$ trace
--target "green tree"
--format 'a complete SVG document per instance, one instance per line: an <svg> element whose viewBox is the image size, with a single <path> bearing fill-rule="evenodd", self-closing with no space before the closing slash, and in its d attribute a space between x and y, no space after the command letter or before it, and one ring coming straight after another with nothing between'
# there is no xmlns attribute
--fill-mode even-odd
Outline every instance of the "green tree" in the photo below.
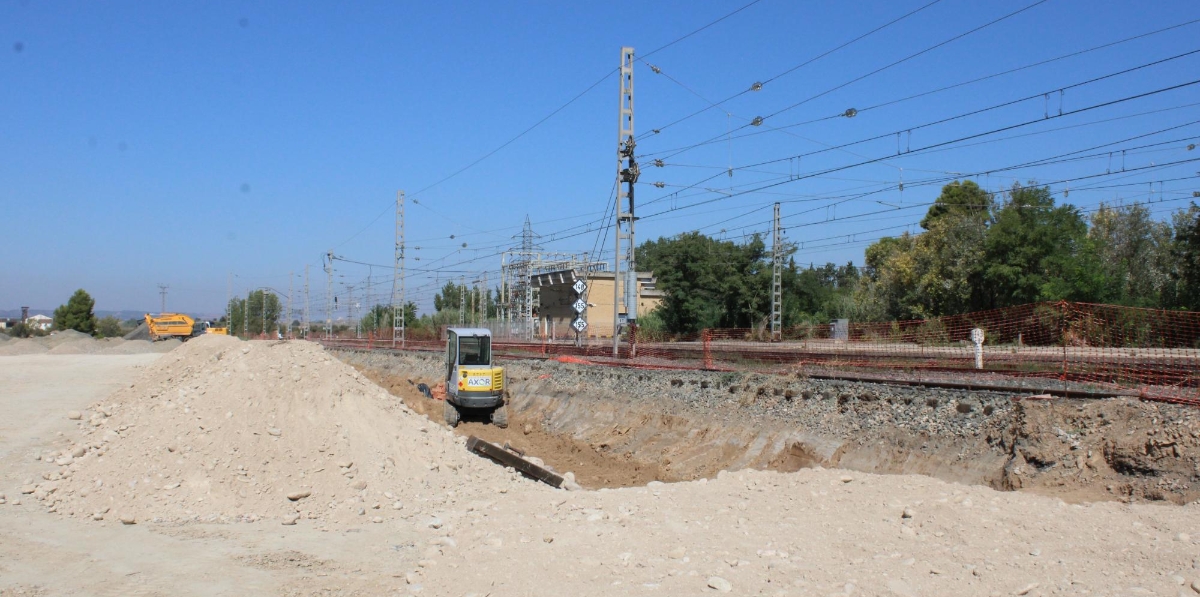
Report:
<svg viewBox="0 0 1200 597"><path fill-rule="evenodd" d="M1200 310L1200 208L1193 202L1187 210L1182 210L1173 215L1173 236L1169 244L1170 266L1162 300L1163 306L1167 308L1179 308L1191 310Z"/></svg>
<svg viewBox="0 0 1200 597"><path fill-rule="evenodd" d="M69 329L92 335L96 328L96 318L94 314L94 301L85 290L79 288L70 298L67 303L56 308L53 316L55 329L64 330Z"/></svg>
<svg viewBox="0 0 1200 597"><path fill-rule="evenodd" d="M360 321L360 328L365 333L380 331L383 337L389 337L393 328L393 309L392 305L377 304L372 307ZM404 314L405 329L420 326L416 302L409 301L405 305Z"/></svg>
<svg viewBox="0 0 1200 597"><path fill-rule="evenodd" d="M818 267L811 263L807 269L797 271L794 260L789 259L788 265L781 274L782 296L782 324L785 328L804 323L825 323L834 318L842 317L849 297L858 283L860 271L852 262L840 266L830 263Z"/></svg>
<svg viewBox="0 0 1200 597"><path fill-rule="evenodd" d="M757 234L742 244L714 239L695 231L673 237L644 242L638 249L638 268L653 271L666 297L659 309L659 316L668 330L677 333L691 333L707 328L734 327L752 327L761 324L769 312L771 268L765 259L765 244Z"/></svg>
<svg viewBox="0 0 1200 597"><path fill-rule="evenodd" d="M974 293L983 267L982 252L994 203L990 194L982 190L972 181L955 182L944 186L920 224L925 231L921 235L882 239L867 249L868 274L855 294L857 305L848 311L870 319L917 319L970 310Z"/></svg>
<svg viewBox="0 0 1200 597"><path fill-rule="evenodd" d="M1169 254L1173 230L1169 223L1153 221L1149 209L1139 204L1122 207L1102 206L1092 214L1088 236L1098 260L1099 272L1105 282L1103 295L1099 298L1105 302L1144 307L1157 307L1161 302L1161 293L1167 281L1171 261Z"/></svg>
<svg viewBox="0 0 1200 597"><path fill-rule="evenodd" d="M280 331L279 323L282 313L282 306L278 296L272 292L259 289L249 293L245 304L246 320L248 335L253 336L261 334L265 332L272 337L276 331Z"/></svg>
<svg viewBox="0 0 1200 597"><path fill-rule="evenodd" d="M112 338L122 336L123 332L120 320L115 317L110 315L99 319L96 324L96 336L103 338Z"/></svg>
<svg viewBox="0 0 1200 597"><path fill-rule="evenodd" d="M248 331L247 321L245 316L247 303L245 299L236 297L231 299L228 305L229 316L229 334L241 336L245 335Z"/></svg>
<svg viewBox="0 0 1200 597"><path fill-rule="evenodd" d="M1014 184L1004 205L999 209L983 243L983 266L979 283L974 285L975 296L974 305L982 310L1049 300L1095 300L1103 285L1093 254L1088 254L1087 225L1078 210L1070 205L1056 206L1048 188Z"/></svg>
<svg viewBox="0 0 1200 597"><path fill-rule="evenodd" d="M913 317L912 305L920 300L915 286L918 275L914 255L917 237L905 233L898 237L885 237L867 247L865 254L866 265L863 278L854 292L854 307L849 315L853 320L878 321L890 319L905 319Z"/></svg>
<svg viewBox="0 0 1200 597"><path fill-rule="evenodd" d="M440 292L434 294L434 305L435 311L452 310L459 310L462 298L470 298L463 296L467 290L465 286L449 281L448 280Z"/></svg>
<svg viewBox="0 0 1200 597"><path fill-rule="evenodd" d="M955 181L943 187L939 196L921 221L920 226L928 231L936 221L946 216L968 217L972 219L985 220L990 214L994 206L994 200L992 194L982 189L973 181Z"/></svg>

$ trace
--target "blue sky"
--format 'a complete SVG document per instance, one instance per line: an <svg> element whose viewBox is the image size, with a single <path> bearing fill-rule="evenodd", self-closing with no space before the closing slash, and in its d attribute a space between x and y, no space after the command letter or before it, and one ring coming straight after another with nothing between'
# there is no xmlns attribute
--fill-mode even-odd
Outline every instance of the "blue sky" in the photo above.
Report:
<svg viewBox="0 0 1200 597"><path fill-rule="evenodd" d="M1196 181L1200 166L1200 151L1187 151L1200 131L1200 84L1158 92L1200 78L1200 53L1057 93L1063 87L1200 49L1200 23L877 109L868 107L1200 19L1200 4L1185 1L1139 2L1052 0L789 110L784 109L1036 2L944 0L789 74L772 78L931 1L851 2L764 0L651 56L644 55L750 2L637 2L621 13L613 3L513 2L260 3L69 3L0 1L0 194L4 225L0 240L0 308L53 308L82 286L96 298L98 309L159 310L158 283L169 284L168 309L206 313L222 311L230 277L235 295L260 286L286 293L290 279L299 305L305 265L311 266L313 319L324 309L323 252L367 263L391 263L394 193L406 189L409 266L440 271L411 273L406 286L425 312L446 279L499 277L500 251L513 244L527 214L546 249L578 253L612 245L599 226L615 176L619 48L632 45L642 57L635 69L636 125L644 172L638 188L640 240L695 230L731 238L768 229L771 203L781 200L788 240L803 244L798 262L860 262L867 243L917 223L945 177L989 171L1102 145L1083 159L977 176L994 191L1017 180L1050 183L1058 198L1090 210L1101 202L1153 200L1157 216L1186 205ZM391 271L337 262L338 295L372 277L372 299L387 301ZM473 168L436 183L505 143L605 76L610 76L546 122ZM757 80L765 86L649 136L642 135L746 89ZM1029 96L1038 98L906 133L920 125ZM922 152L921 148L1020 124L1017 128ZM841 113L852 107L859 115L772 130ZM821 153L813 151L876 136L881 139ZM715 140L679 154L670 150ZM806 157L747 167L804 153Z"/></svg>

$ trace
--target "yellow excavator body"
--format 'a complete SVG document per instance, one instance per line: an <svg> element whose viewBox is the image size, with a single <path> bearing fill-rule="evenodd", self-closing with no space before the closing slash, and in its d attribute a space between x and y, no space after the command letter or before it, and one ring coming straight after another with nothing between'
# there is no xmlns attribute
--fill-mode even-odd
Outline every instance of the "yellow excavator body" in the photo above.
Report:
<svg viewBox="0 0 1200 597"><path fill-rule="evenodd" d="M145 314L145 320L151 339L155 341L177 338L181 340L186 340L205 333L220 334L228 335L228 328L213 328L206 322L198 322L188 315L175 313L163 313L156 317L149 314Z"/></svg>

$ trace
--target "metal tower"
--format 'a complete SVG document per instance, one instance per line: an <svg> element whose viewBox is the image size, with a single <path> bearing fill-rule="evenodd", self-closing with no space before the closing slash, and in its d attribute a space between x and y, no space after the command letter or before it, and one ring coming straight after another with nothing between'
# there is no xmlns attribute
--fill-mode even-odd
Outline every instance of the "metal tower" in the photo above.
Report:
<svg viewBox="0 0 1200 597"><path fill-rule="evenodd" d="M334 302L333 291L333 254L331 249L326 255L326 259L324 264L324 268L327 274L326 303L326 315L325 330L327 339L331 338L332 333L333 315Z"/></svg>
<svg viewBox="0 0 1200 597"><path fill-rule="evenodd" d="M353 292L354 285L344 284L347 295L348 314L350 322L354 327L355 336L357 339L359 335L358 322Z"/></svg>
<svg viewBox="0 0 1200 597"><path fill-rule="evenodd" d="M405 193L401 189L397 192L396 205L396 227L395 238L393 283L391 300L393 312L393 347L395 347L397 334L402 344L405 340L406 332L405 309L404 302L405 296L405 248L404 225L404 211Z"/></svg>
<svg viewBox="0 0 1200 597"><path fill-rule="evenodd" d="M523 259L517 272L520 277L521 301L521 320L526 327L524 331L526 339L532 339L533 326L532 322L533 304L533 289L530 279L532 271L534 244L534 236L528 215L526 216L522 232L521 250Z"/></svg>
<svg viewBox="0 0 1200 597"><path fill-rule="evenodd" d="M459 314L459 321L458 323L460 327L465 326L466 293L465 276L460 276L459 293L460 297Z"/></svg>
<svg viewBox="0 0 1200 597"><path fill-rule="evenodd" d="M158 287L160 289L161 301L161 308L160 315L166 313L166 298L167 292L169 287L165 285L159 284Z"/></svg>
<svg viewBox="0 0 1200 597"><path fill-rule="evenodd" d="M304 303L303 320L303 329L306 339L310 330L310 315L309 280L309 270L310 266L306 263L305 268Z"/></svg>
<svg viewBox="0 0 1200 597"><path fill-rule="evenodd" d="M781 244L780 203L776 202L774 206L774 215L772 241L772 253L773 270L771 316L771 341L776 342L781 341L781 323L782 289L781 281L783 250Z"/></svg>
<svg viewBox="0 0 1200 597"><path fill-rule="evenodd" d="M634 186L640 173L635 157L633 78L634 48L624 46L621 51L620 83L619 128L617 152L617 178L616 182L614 276L613 354L618 357L619 339L621 289L624 285L624 300L628 322L632 324L637 320L637 279L635 259L635 243ZM623 272L626 278L622 280Z"/></svg>

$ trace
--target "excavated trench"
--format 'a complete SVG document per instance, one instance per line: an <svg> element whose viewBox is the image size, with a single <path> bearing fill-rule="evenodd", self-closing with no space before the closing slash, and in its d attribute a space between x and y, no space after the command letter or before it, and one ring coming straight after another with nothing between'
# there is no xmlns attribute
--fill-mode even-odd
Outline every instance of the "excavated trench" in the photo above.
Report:
<svg viewBox="0 0 1200 597"><path fill-rule="evenodd" d="M531 360L506 362L511 398L508 429L499 429L481 421L466 420L455 432L519 447L561 473L571 471L586 488L619 487L711 477L720 471L750 468L789 471L818 466L887 474L923 474L954 482L985 485L1002 490L1029 490L1073 501L1121 500L1163 500L1182 504L1200 498L1200 409L1126 399L1027 401L1010 394L902 386L775 375L706 372L648 371ZM440 355L416 353L396 354L343 351L337 355L421 414L442 425L442 403L427 399L415 385L436 383L441 370Z"/></svg>

